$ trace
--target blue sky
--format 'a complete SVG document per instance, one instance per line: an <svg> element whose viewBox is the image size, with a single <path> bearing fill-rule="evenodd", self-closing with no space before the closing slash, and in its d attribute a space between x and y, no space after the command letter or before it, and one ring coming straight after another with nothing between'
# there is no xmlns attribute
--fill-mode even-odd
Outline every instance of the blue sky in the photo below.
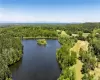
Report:
<svg viewBox="0 0 100 80"><path fill-rule="evenodd" d="M15 22L13 23L18 22L59 22L63 23L68 22L100 22L100 0L0 0L0 22Z"/></svg>

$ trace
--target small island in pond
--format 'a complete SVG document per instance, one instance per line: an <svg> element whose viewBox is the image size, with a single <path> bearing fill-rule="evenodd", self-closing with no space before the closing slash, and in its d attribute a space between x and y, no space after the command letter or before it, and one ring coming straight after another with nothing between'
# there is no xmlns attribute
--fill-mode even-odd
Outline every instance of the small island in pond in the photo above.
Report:
<svg viewBox="0 0 100 80"><path fill-rule="evenodd" d="M46 45L47 43L45 39L38 39L37 42L37 44L42 45Z"/></svg>

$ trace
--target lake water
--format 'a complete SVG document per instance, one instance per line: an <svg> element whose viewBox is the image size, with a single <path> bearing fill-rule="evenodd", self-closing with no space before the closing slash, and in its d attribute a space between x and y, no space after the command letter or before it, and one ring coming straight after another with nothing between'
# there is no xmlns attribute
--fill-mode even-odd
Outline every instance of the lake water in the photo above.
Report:
<svg viewBox="0 0 100 80"><path fill-rule="evenodd" d="M47 45L45 46L41 46L37 45L37 44L36 40L23 40L22 42L24 46L23 51L24 55L23 53L23 57L22 60L17 63L16 63L12 66L10 68L12 72L12 76L13 80L57 80L58 76L59 78L60 73L60 69L56 60L56 49L60 47L60 45L57 40L47 40Z"/></svg>

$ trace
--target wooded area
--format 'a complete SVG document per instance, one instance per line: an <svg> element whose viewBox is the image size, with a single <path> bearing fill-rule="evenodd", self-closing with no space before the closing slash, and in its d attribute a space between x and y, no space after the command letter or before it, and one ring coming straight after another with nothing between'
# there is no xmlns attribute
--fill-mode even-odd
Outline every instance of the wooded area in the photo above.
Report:
<svg viewBox="0 0 100 80"><path fill-rule="evenodd" d="M0 80L10 80L11 76L11 73L9 69L9 66L20 60L22 56L22 49L23 47L21 41L24 37L29 38L49 38L54 39L52 38L57 38L61 45L62 45L60 49L58 49L56 55L57 53L57 59L61 69L62 69L62 72L58 80L64 80L62 79L69 80L75 80L76 78L74 68L71 66L73 66L77 63L77 59L81 61L83 63L82 72L83 76L82 80L94 80L95 75L91 75L88 73L92 70L96 70L94 69L97 68L97 65L100 61L100 23L83 23L79 24L40 24L26 25L28 24L22 25L11 25L1 26L0 31ZM73 51L70 51L70 50L75 44L78 40L87 41L89 42L89 47L88 51L84 51L80 50L79 55L79 57L77 57L77 53ZM88 33L90 34L85 37L83 35L84 33ZM79 36L73 36L73 34L77 34ZM100 77L98 77L98 80L100 79ZM95 64L96 62L97 64Z"/></svg>

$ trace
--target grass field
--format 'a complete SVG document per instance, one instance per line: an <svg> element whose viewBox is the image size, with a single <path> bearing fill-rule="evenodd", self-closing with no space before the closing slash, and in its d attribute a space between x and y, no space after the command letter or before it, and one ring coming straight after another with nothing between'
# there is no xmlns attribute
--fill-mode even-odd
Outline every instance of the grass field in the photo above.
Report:
<svg viewBox="0 0 100 80"><path fill-rule="evenodd" d="M83 33L83 37L87 37L90 33ZM78 34L72 34L72 36L78 36Z"/></svg>
<svg viewBox="0 0 100 80"><path fill-rule="evenodd" d="M86 41L84 41L78 40L76 44L75 42L75 44L71 49L71 51L73 51L77 53L78 54L77 57L79 57L79 52L81 48L82 50L87 51L88 49L88 44L90 44ZM76 76L76 80L83 80L81 79L83 75L82 75L81 71L83 63L77 58L77 62L73 67L75 68Z"/></svg>
<svg viewBox="0 0 100 80"><path fill-rule="evenodd" d="M86 41L84 41L78 40L76 44L75 42L75 45L70 49L73 51L77 53L78 54L80 50L81 49L85 51L88 51L88 44L90 44ZM77 58L77 62L75 66L74 64L74 66L76 73L76 80L82 80L81 77L82 79L82 75L81 71L83 63L79 60ZM89 72L90 74L95 76L95 79L93 80L99 80L98 77L100 77L100 67L96 67L95 70L92 70ZM78 56L79 58L79 55ZM100 63L99 62L99 64L100 64Z"/></svg>
<svg viewBox="0 0 100 80"><path fill-rule="evenodd" d="M76 44L75 42L75 44L71 49L71 51L73 51L77 53L77 57L80 55L78 54L81 48L83 51L88 51L88 44L90 44L86 41L84 41L78 40Z"/></svg>
<svg viewBox="0 0 100 80"><path fill-rule="evenodd" d="M95 76L95 80L99 80L98 77L100 77L100 67L96 67L95 70L92 70L89 72L90 74ZM99 64L100 66L100 63Z"/></svg>
<svg viewBox="0 0 100 80"><path fill-rule="evenodd" d="M86 37L91 33L83 33L83 36Z"/></svg>
<svg viewBox="0 0 100 80"><path fill-rule="evenodd" d="M82 76L81 70L82 68L83 63L79 60L77 58L77 64L75 66L76 76L76 80L81 80Z"/></svg>

